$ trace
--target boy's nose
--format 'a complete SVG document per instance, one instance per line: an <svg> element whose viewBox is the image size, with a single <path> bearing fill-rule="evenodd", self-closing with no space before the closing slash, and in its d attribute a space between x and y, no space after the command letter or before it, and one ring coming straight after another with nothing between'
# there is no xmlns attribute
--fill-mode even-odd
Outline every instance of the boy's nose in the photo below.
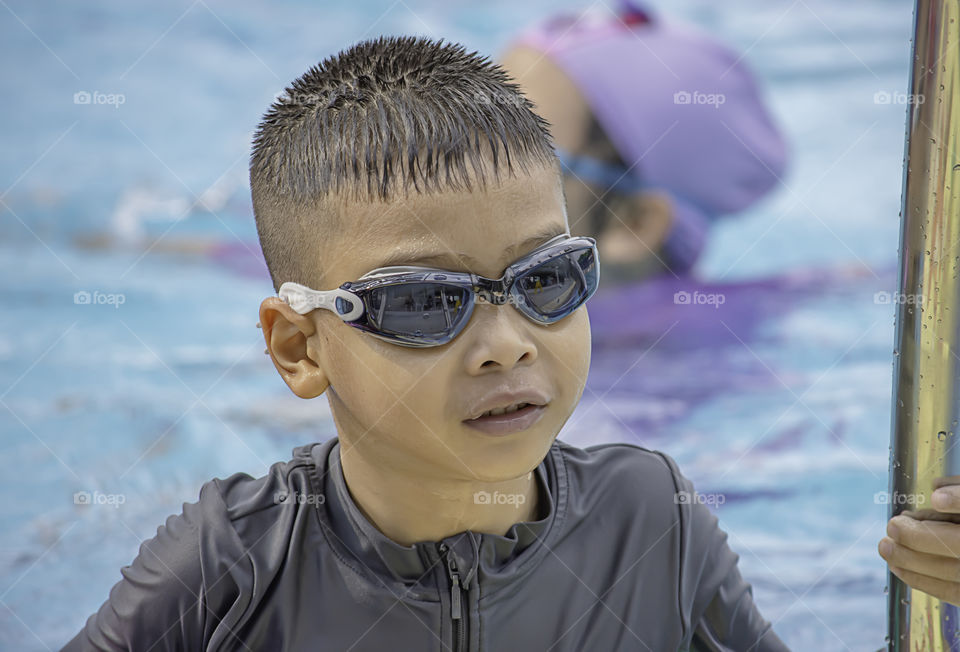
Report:
<svg viewBox="0 0 960 652"><path fill-rule="evenodd" d="M537 346L529 331L536 326L525 317L509 302L498 305L479 301L474 309L470 326L464 335L469 338L468 343L470 348L466 360L469 373L478 373L490 368L511 369L519 363L531 364L538 356Z"/></svg>

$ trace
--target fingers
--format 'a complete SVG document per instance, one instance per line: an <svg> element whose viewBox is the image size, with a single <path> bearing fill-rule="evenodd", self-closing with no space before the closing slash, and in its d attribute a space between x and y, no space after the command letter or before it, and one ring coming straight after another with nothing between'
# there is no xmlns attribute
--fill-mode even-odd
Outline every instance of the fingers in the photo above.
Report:
<svg viewBox="0 0 960 652"><path fill-rule="evenodd" d="M890 566L933 578L940 579L950 584L955 584L960 591L960 559L920 552L899 544L890 538L886 537L878 544L878 553L887 561Z"/></svg>
<svg viewBox="0 0 960 652"><path fill-rule="evenodd" d="M952 513L960 513L960 485L949 485L938 488L934 491L931 498L932 506L938 511Z"/></svg>
<svg viewBox="0 0 960 652"><path fill-rule="evenodd" d="M960 587L957 583L935 578L897 567L891 567L891 572L915 590L919 590L934 597L960 607Z"/></svg>
<svg viewBox="0 0 960 652"><path fill-rule="evenodd" d="M960 557L960 524L942 521L918 520L902 514L889 519L887 527L887 535L900 545L918 552L954 558Z"/></svg>
<svg viewBox="0 0 960 652"><path fill-rule="evenodd" d="M902 514L889 519L887 526L887 536L878 544L878 552L888 563L892 572L913 589L921 591L948 603L960 606L960 524L947 521L921 520ZM932 495L932 505L938 512L951 513L960 513L960 485L948 485L937 488Z"/></svg>

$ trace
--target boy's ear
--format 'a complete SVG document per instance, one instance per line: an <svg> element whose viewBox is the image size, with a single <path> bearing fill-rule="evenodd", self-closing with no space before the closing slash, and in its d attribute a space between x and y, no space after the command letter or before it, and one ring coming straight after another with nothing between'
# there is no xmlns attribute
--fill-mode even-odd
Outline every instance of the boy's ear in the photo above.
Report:
<svg viewBox="0 0 960 652"><path fill-rule="evenodd" d="M314 398L324 393L329 386L329 381L325 372L318 362L310 357L311 349L308 345L308 338L314 334L316 330L313 320L306 315L299 314L280 298L275 296L266 298L261 304L259 313L260 324L268 351L278 372L294 394L302 398Z"/></svg>

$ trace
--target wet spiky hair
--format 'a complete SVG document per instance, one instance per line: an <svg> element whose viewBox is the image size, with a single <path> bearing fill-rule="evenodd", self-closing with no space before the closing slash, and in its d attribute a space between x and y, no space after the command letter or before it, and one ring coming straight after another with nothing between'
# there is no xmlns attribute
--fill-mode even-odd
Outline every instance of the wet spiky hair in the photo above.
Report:
<svg viewBox="0 0 960 652"><path fill-rule="evenodd" d="M490 173L499 180L501 167L513 176L515 166L525 173L531 163L558 166L547 123L533 111L533 106L501 67L457 44L416 37L382 37L358 43L313 67L291 84L268 109L255 133L250 164L251 194L262 250L276 290L284 280L310 284L322 276L316 248L319 238L330 237L339 224L334 204L326 200L335 196L354 201L388 201L413 188L418 194L471 190L473 180L486 187Z"/></svg>

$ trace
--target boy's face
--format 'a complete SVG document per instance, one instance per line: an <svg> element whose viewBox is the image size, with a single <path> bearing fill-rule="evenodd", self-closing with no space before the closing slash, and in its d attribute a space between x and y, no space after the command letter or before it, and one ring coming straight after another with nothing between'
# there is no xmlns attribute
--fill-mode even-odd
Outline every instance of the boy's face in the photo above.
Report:
<svg viewBox="0 0 960 652"><path fill-rule="evenodd" d="M307 353L316 362L318 383L329 383L327 394L345 455L362 454L367 462L420 478L471 479L492 482L518 477L537 467L582 395L590 362L591 335L585 306L553 325L540 325L529 320L508 303L501 306L478 302L466 328L448 344L430 348L409 348L385 342L356 330L325 309L308 314L317 329L307 340ZM449 192L428 196L415 194L384 204L347 203L342 210L346 231L321 248L327 275L319 289L332 289L386 263L398 250L412 254L394 263L427 266L499 278L509 265L550 238L523 245L531 236L553 229L559 234L567 230L562 194L557 173L549 167L535 167L530 174L504 175L501 184L491 183L486 191ZM549 401L539 421L525 430L499 436L487 435L464 424L479 399L501 391L514 392L529 388L540 390Z"/></svg>

